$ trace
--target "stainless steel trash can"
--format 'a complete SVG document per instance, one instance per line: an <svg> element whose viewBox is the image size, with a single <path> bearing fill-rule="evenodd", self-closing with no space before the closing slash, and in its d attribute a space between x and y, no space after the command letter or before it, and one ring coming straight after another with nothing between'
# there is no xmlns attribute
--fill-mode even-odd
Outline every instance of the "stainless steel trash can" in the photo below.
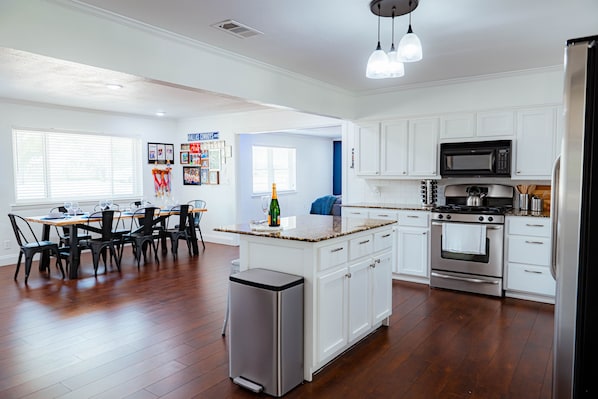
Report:
<svg viewBox="0 0 598 399"><path fill-rule="evenodd" d="M303 382L303 277L257 268L230 275L230 297L229 366L230 376L234 382L246 388L278 397L283 395Z"/></svg>

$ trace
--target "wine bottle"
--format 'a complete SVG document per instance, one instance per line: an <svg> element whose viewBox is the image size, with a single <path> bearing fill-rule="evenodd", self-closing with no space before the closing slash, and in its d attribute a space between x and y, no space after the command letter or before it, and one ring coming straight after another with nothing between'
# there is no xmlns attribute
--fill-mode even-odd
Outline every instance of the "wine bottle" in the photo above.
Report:
<svg viewBox="0 0 598 399"><path fill-rule="evenodd" d="M268 222L269 226L275 227L280 225L280 209L276 189L276 185L274 182L272 185L272 195L268 215Z"/></svg>

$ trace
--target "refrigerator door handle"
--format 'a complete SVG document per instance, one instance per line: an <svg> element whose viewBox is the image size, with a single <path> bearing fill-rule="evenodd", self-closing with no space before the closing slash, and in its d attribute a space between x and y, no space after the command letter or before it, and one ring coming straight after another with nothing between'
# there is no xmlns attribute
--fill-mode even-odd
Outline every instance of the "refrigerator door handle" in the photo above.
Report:
<svg viewBox="0 0 598 399"><path fill-rule="evenodd" d="M551 262L551 266L550 270L553 278L556 280L557 266L557 244L558 238L557 234L558 226L558 190L560 175L560 168L561 156L559 155L555 161L552 169L551 188L551 229L552 235Z"/></svg>

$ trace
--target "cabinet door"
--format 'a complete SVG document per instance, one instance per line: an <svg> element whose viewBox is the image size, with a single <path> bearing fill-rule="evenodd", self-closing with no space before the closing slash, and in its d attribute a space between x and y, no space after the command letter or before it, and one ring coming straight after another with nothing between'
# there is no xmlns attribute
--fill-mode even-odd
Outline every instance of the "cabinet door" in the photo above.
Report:
<svg viewBox="0 0 598 399"><path fill-rule="evenodd" d="M429 229L405 228L398 228L398 242L397 251L398 255L397 264L397 273L402 274L424 277L429 277L428 266L428 243Z"/></svg>
<svg viewBox="0 0 598 399"><path fill-rule="evenodd" d="M512 136L514 133L514 115L513 111L492 111L488 112L481 112L477 114L477 127L476 132L477 136L487 137L488 136Z"/></svg>
<svg viewBox="0 0 598 399"><path fill-rule="evenodd" d="M369 214L370 210L369 208L366 208L348 207L345 206L341 208L341 212L343 217L347 217L358 218L367 219Z"/></svg>
<svg viewBox="0 0 598 399"><path fill-rule="evenodd" d="M517 117L517 126L515 166L515 172L513 178L543 178L550 179L554 159L554 148L556 117L556 112L554 107L542 108L523 110L518 112Z"/></svg>
<svg viewBox="0 0 598 399"><path fill-rule="evenodd" d="M372 123L372 124L360 126L357 129L358 156L357 169L357 174L362 175L380 175L380 132L379 123Z"/></svg>
<svg viewBox="0 0 598 399"><path fill-rule="evenodd" d="M438 149L439 122L438 118L431 118L427 119L416 119L409 122L409 175L420 177L437 177Z"/></svg>
<svg viewBox="0 0 598 399"><path fill-rule="evenodd" d="M440 138L444 139L463 138L473 138L475 133L475 115L472 113L465 113L461 114L444 115L441 119L440 134Z"/></svg>
<svg viewBox="0 0 598 399"><path fill-rule="evenodd" d="M371 326L371 320L370 281L369 268L373 261L369 258L358 263L354 264L349 267L349 287L348 291L349 295L348 305L349 313L348 317L349 323L349 342L361 337L369 331Z"/></svg>
<svg viewBox="0 0 598 399"><path fill-rule="evenodd" d="M380 322L392 313L392 252L388 251L376 257L370 268L371 274L372 321L372 325Z"/></svg>
<svg viewBox="0 0 598 399"><path fill-rule="evenodd" d="M347 332L348 300L347 268L346 267L318 277L317 300L318 313L317 318L318 333L317 340L317 347L318 363L334 355L346 345L348 336Z"/></svg>
<svg viewBox="0 0 598 399"><path fill-rule="evenodd" d="M380 147L381 157L381 175L390 176L403 176L407 175L408 169L408 120L398 120L382 123L381 130L381 143Z"/></svg>

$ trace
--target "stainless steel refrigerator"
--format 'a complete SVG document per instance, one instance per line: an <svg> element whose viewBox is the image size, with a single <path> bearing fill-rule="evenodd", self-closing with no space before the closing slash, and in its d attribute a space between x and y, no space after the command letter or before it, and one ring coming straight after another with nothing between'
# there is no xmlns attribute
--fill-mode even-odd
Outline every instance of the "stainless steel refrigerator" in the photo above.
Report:
<svg viewBox="0 0 598 399"><path fill-rule="evenodd" d="M553 378L553 398L598 398L598 36L568 40L565 52L564 116L565 128L560 159L555 164L552 177L553 241L552 271L557 283L555 313L554 361Z"/></svg>

